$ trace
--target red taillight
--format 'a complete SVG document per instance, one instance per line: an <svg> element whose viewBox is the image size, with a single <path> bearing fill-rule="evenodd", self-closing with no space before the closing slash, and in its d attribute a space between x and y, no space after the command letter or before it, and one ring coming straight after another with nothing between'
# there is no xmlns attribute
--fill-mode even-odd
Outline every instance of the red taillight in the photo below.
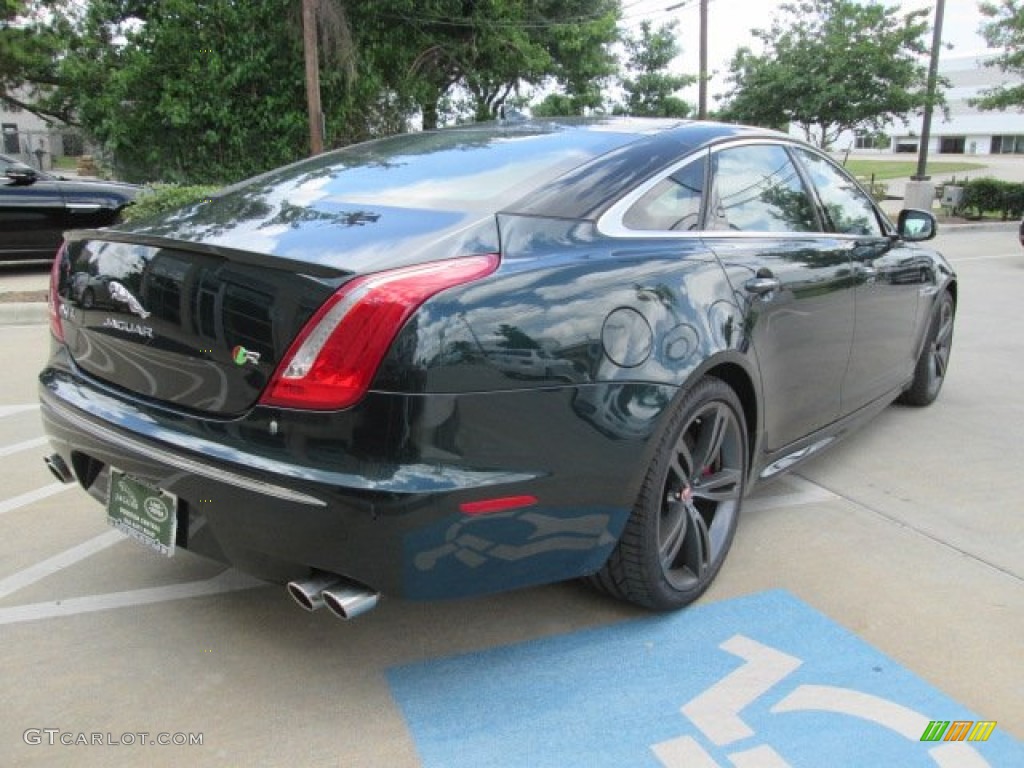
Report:
<svg viewBox="0 0 1024 768"><path fill-rule="evenodd" d="M52 335L62 344L65 340L61 316L61 301L59 293L61 271L63 267L66 247L66 243L61 245L56 254L51 268L48 301L49 324Z"/></svg>
<svg viewBox="0 0 1024 768"><path fill-rule="evenodd" d="M446 289L484 277L497 269L499 258L495 253L424 264L359 277L347 283L326 302L303 329L273 376L260 402L272 406L321 410L345 408L357 402L365 393L388 348L406 321L428 299Z"/></svg>

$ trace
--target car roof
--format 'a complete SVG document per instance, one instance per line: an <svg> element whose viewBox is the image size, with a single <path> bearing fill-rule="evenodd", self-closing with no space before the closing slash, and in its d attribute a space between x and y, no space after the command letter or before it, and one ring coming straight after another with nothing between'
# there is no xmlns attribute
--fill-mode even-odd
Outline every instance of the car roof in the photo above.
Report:
<svg viewBox="0 0 1024 768"><path fill-rule="evenodd" d="M508 213L566 218L595 218L608 205L634 187L697 150L726 140L742 138L760 138L791 141L791 137L780 132L754 127L703 121L651 119L647 118L605 118L596 121L577 124L580 130L618 130L632 139L621 146L577 167L518 201L507 209ZM572 122L555 121L572 127Z"/></svg>
<svg viewBox="0 0 1024 768"><path fill-rule="evenodd" d="M245 199L301 201L302 207L314 209L342 204L540 215L574 218L593 217L605 203L698 147L733 136L785 136L768 131L732 125L676 119L617 117L579 117L507 120L399 135L352 145L286 166L233 185L216 194L208 213L215 216L219 207L236 207Z"/></svg>

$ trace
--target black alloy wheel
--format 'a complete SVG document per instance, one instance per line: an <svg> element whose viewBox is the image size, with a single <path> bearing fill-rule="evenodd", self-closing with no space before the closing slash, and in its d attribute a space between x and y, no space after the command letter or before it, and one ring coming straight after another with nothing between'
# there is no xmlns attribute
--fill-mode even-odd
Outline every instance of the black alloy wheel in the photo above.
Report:
<svg viewBox="0 0 1024 768"><path fill-rule="evenodd" d="M701 380L683 397L667 427L647 473L636 504L618 544L602 570L589 579L592 584L614 596L657 610L677 609L697 599L715 578L732 543L744 495L748 463L748 437L741 404L732 389L720 379L709 377Z"/></svg>
<svg viewBox="0 0 1024 768"><path fill-rule="evenodd" d="M923 406L931 404L938 396L944 381L950 358L954 327L955 311L954 300L949 292L944 292L937 302L934 310L926 340L916 365L913 379L910 385L899 398L899 402L910 405Z"/></svg>

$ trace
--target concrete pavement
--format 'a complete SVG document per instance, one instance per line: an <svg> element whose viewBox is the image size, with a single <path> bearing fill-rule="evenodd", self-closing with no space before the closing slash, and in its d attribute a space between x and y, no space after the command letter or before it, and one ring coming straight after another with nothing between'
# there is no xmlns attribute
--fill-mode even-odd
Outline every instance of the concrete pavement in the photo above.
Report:
<svg viewBox="0 0 1024 768"><path fill-rule="evenodd" d="M224 764L431 767L387 680L394 667L605 627L663 621L568 583L461 602L413 603L386 598L378 609L352 623L300 611L278 587L253 587L220 575L220 568L184 552L170 560L108 535L101 507L75 488L43 494L54 483L43 467L34 378L46 356L46 327L0 327L0 452L0 640L8 714L0 731L0 763L14 765L220 765ZM732 552L717 581L693 612L780 588L828 617L960 704L921 712L929 718L959 719L967 709L997 724L997 732L1024 738L1024 639L1024 486L1019 468L1024 462L1024 400L1017 384L1024 375L1024 342L1015 319L1024 254L1010 228L942 234L935 243L955 263L962 284L950 373L942 397L929 409L891 407L864 430L747 500ZM568 675L557 655L543 657L552 677L537 699L567 735L605 734L632 721L581 718L574 705L587 669ZM203 732L202 747L52 746L24 741L30 728L55 728L70 732ZM444 744L458 755L479 727L439 709L434 717ZM685 679L703 674L714 655L693 651L679 656L670 673ZM653 694L628 699L632 717L643 723L666 714L652 709ZM426 674L419 685L440 692L441 701L458 693L459 680ZM846 765L861 744L851 739L843 750L803 764ZM919 762L894 761L876 753L861 765L931 765L923 743ZM884 663L860 670L864 685L895 673ZM498 695L487 706L505 717L519 704ZM578 765L601 765L601 754L580 753ZM769 744L781 755L790 746L780 737ZM492 674L515 676L516 667L496 666ZM810 720L812 731L840 721ZM890 698L906 705L897 682ZM682 724L677 702L668 713Z"/></svg>

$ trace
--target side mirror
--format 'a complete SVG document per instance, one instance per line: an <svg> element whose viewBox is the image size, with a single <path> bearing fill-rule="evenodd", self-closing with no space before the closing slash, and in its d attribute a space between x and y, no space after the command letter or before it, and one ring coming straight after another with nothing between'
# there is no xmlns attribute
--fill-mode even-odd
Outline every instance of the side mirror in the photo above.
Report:
<svg viewBox="0 0 1024 768"><path fill-rule="evenodd" d="M33 183L37 180L38 176L37 172L32 168L26 165L13 165L8 167L5 172L5 176L16 185L28 185Z"/></svg>
<svg viewBox="0 0 1024 768"><path fill-rule="evenodd" d="M899 213L898 222L898 232L900 237L906 241L912 242L925 241L935 237L938 228L936 219L930 212L917 209L904 209Z"/></svg>

